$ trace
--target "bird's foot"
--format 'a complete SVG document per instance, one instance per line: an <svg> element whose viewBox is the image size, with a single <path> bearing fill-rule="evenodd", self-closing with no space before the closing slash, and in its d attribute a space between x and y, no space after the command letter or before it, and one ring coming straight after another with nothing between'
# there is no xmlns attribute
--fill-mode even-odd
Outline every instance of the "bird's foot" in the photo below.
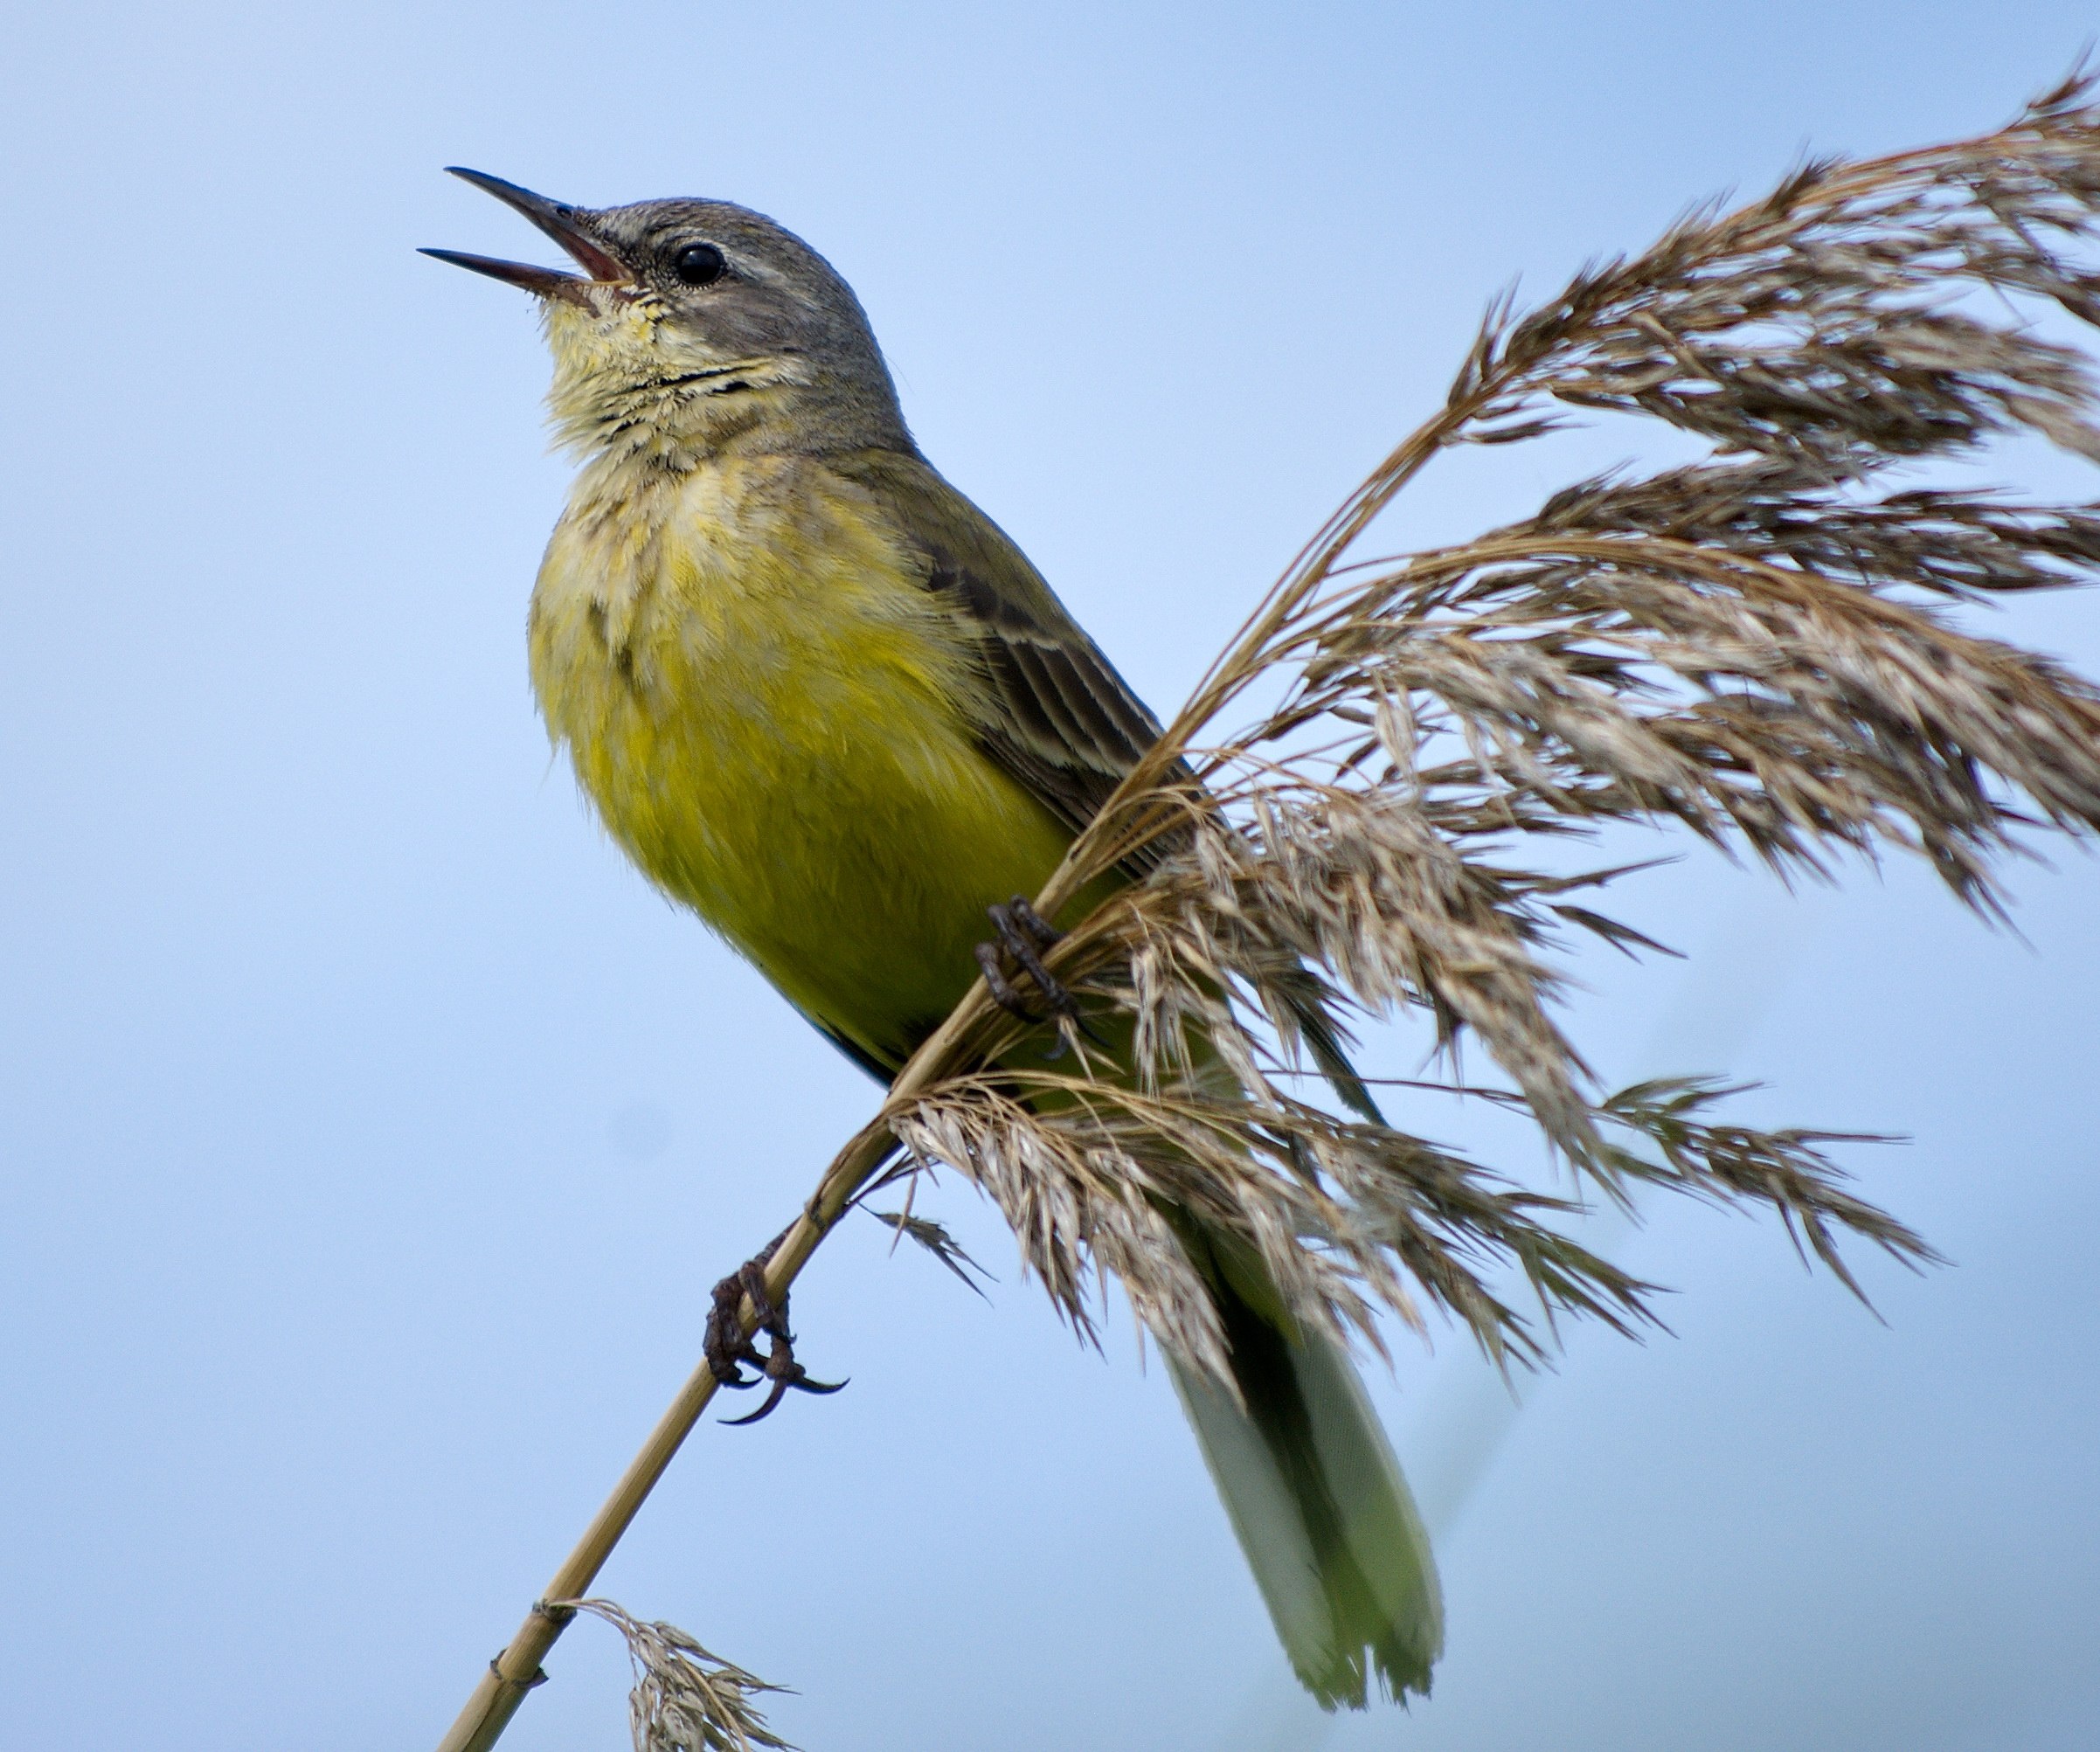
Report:
<svg viewBox="0 0 2100 1752"><path fill-rule="evenodd" d="M812 1380L794 1356L785 1296L776 1307L767 1292L764 1268L780 1243L773 1245L715 1286L704 1345L705 1356L715 1379L724 1387L743 1390L770 1382L768 1396L754 1413L723 1422L738 1425L757 1423L774 1410L790 1388L818 1395L839 1391L847 1382L826 1383ZM761 1352L742 1327L741 1303L748 1296L758 1316L758 1331L769 1337L770 1349ZM741 1369L747 1362L759 1372L748 1379Z"/></svg>
<svg viewBox="0 0 2100 1752"><path fill-rule="evenodd" d="M1061 941L1064 934L1042 918L1025 897L1017 895L1006 904L991 905L987 911L998 933L998 941L979 943L974 952L993 999L1002 1008L1025 1022L1036 1025L1048 1019L1030 1009L1005 973L1001 952L1002 949L1037 987L1051 1014L1078 1021L1080 1008L1069 990L1046 970L1039 952Z"/></svg>

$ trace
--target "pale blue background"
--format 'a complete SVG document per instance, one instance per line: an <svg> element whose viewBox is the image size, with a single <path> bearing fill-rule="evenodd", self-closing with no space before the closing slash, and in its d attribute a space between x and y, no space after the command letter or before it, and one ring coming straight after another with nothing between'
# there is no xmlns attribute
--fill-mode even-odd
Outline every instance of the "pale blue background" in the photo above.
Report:
<svg viewBox="0 0 2100 1752"><path fill-rule="evenodd" d="M411 1749L432 1744L696 1354L707 1284L780 1224L873 1091L743 968L622 867L549 763L523 675L522 604L564 478L537 426L544 366L526 300L412 255L416 244L546 255L543 241L437 167L461 161L585 203L707 192L770 210L825 249L863 293L929 453L1017 536L1144 692L1165 708L1330 503L1437 398L1487 294L1518 273L1540 291L1591 252L1635 247L1694 198L1771 179L1803 146L1875 151L1989 125L2070 60L2092 13L2067 3L1293 7L376 4L14 6L1 71L5 635L0 645L0 1153L2 1743L10 1749ZM1634 976L1599 966L1578 1026L1611 1072L1730 1068L1770 1079L1762 1114L1915 1134L1911 1147L1854 1155L1866 1181L1959 1262L1921 1279L1869 1265L1885 1326L1798 1267L1776 1227L1664 1210L1624 1256L1674 1286L1672 1337L1639 1347L1589 1332L1514 1420L1452 1341L1377 1389L1441 1523L1452 1637L1433 1702L1344 1723L1332 1747L2073 1749L2100 1718L2096 1127L2100 881L2084 855L2019 872L2020 940L1978 927L1909 868L1794 906L1699 863L1651 880L1648 920L1705 959ZM1071 1344L974 1198L951 1185L937 1202L1001 1278L988 1308L865 1225L827 1250L797 1301L808 1361L854 1385L752 1431L703 1430L605 1577L605 1591L799 1690L776 1720L810 1748L1309 1748L1324 1728L1293 1694L1170 1395L1116 1324L1107 1364ZM506 1742L524 1749L622 1744L624 1664L609 1631L583 1626ZM1414 526L1459 530L1527 508L1560 461L1431 481ZM2100 668L2100 609L2027 605L2000 626ZM2045 457L2034 476L2087 494L2091 480Z"/></svg>

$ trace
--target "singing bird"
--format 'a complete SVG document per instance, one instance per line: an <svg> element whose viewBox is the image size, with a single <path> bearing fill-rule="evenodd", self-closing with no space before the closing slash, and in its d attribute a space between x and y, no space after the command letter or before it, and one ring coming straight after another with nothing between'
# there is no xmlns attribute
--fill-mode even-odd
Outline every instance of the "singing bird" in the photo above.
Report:
<svg viewBox="0 0 2100 1752"><path fill-rule="evenodd" d="M988 912L1040 889L1074 837L1160 731L1154 719L1013 542L925 461L906 426L891 377L856 294L821 256L770 218L723 200L667 199L593 211L556 202L481 172L454 170L554 238L581 274L447 251L426 253L535 294L553 358L551 424L581 465L539 571L528 619L531 676L547 726L608 832L657 886L699 915L857 1064L887 1082L978 977ZM1442 1637L1439 1591L1425 1534L1390 1448L1343 1348L1293 1320L1250 1250L1182 1215L1180 1226L1218 1305L1237 1395L1169 1354L1170 1370L1287 1655L1321 1702L1363 1707L1373 1676L1390 1696L1425 1690ZM1075 898L1067 918L1079 918L1132 871Z"/></svg>

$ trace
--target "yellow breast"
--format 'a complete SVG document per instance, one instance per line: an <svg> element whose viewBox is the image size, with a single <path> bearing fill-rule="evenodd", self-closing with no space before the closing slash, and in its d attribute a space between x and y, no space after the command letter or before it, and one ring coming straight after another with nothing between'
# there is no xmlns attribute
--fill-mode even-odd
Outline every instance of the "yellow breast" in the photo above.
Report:
<svg viewBox="0 0 2100 1752"><path fill-rule="evenodd" d="M698 912L818 1022L892 1063L951 1008L976 973L971 947L989 934L984 907L1042 884L1070 838L1050 814L979 751L969 727L976 681L967 627L924 587L873 503L817 462L761 457L645 481L584 480L549 545L530 617L532 675L544 715L609 830L657 884Z"/></svg>

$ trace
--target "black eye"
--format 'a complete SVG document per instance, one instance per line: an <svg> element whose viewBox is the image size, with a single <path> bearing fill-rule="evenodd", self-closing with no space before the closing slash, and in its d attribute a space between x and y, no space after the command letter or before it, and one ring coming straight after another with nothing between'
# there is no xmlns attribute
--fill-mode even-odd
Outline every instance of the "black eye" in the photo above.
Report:
<svg viewBox="0 0 2100 1752"><path fill-rule="evenodd" d="M711 244L696 243L681 247L673 259L672 267L676 278L686 286L700 287L710 284L720 279L726 271L725 260L720 250Z"/></svg>

